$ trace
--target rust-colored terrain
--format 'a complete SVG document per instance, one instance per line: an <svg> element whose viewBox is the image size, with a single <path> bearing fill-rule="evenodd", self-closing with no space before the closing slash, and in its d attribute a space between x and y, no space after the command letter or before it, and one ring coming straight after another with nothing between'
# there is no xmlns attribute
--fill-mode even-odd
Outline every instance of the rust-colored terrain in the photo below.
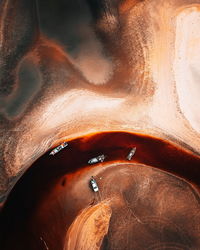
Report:
<svg viewBox="0 0 200 250"><path fill-rule="evenodd" d="M0 0L0 7L0 250L147 250L200 250L200 209L199 205L200 179L200 65L199 61L200 49L200 0ZM68 141L68 146L55 155L49 155L52 149ZM88 161L103 154L106 159L91 166ZM91 186L91 178L95 179L99 189L97 193ZM133 148L137 148L131 159L126 158Z"/></svg>
<svg viewBox="0 0 200 250"><path fill-rule="evenodd" d="M140 135L123 133L103 133L77 139L69 142L69 145L58 154L51 156L47 152L42 158L38 159L17 184L11 193L1 213L1 239L0 244L7 250L65 249L70 250L91 249L198 249L199 243L199 232L200 215L199 194L200 178L198 170L200 162L199 158L166 142L150 137L145 137ZM88 166L87 161L92 158L102 153L106 155L105 162ZM93 192L89 182L93 175L99 187L99 192ZM130 162L126 158L129 152L132 147L138 148ZM192 185L183 180L187 175Z"/></svg>

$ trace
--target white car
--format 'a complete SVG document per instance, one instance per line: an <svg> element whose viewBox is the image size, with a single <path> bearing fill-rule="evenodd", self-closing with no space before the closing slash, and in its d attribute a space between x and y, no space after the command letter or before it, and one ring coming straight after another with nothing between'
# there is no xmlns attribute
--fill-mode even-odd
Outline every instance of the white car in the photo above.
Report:
<svg viewBox="0 0 200 250"><path fill-rule="evenodd" d="M91 186L94 192L98 192L99 190L96 180L92 177L90 181Z"/></svg>
<svg viewBox="0 0 200 250"><path fill-rule="evenodd" d="M135 154L136 151L136 147L135 147L133 148L132 148L127 157L127 161L128 159L130 161Z"/></svg>
<svg viewBox="0 0 200 250"><path fill-rule="evenodd" d="M64 148L68 146L68 143L66 142L64 142L58 146L51 151L49 155L54 155L60 151Z"/></svg>
<svg viewBox="0 0 200 250"><path fill-rule="evenodd" d="M89 160L88 162L89 164L93 164L97 163L102 162L105 160L106 156L105 155L101 155L96 157L95 157Z"/></svg>

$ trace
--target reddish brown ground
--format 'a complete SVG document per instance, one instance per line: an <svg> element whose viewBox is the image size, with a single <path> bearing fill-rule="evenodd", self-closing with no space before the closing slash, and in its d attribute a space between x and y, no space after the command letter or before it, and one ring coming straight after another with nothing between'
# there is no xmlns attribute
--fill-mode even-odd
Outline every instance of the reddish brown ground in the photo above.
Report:
<svg viewBox="0 0 200 250"><path fill-rule="evenodd" d="M47 154L36 161L30 169L16 185L1 213L0 224L1 250L35 250L88 249L92 250L99 249L200 249L200 210L198 189L200 177L198 173L200 162L198 158L167 143L153 138L130 134L120 133L105 133L81 138L70 142L68 147L53 157ZM87 166L87 162L90 158L103 153L107 156L105 162L97 165ZM100 192L96 194L91 190L89 184L90 176L94 176L99 186ZM138 147L136 153L131 162L125 160L129 151L132 146ZM194 187L179 177L185 177ZM165 172L172 172L174 175Z"/></svg>

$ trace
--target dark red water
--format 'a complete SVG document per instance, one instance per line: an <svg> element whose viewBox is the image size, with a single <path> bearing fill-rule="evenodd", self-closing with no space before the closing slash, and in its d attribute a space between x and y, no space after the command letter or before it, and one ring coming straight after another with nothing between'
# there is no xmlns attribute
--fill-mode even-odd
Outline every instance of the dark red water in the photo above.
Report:
<svg viewBox="0 0 200 250"><path fill-rule="evenodd" d="M36 243L35 238L38 237L36 228L43 223L36 221L33 228L33 217L41 202L44 200L48 193L53 192L54 187L59 179L61 186L65 186L66 182L71 180L64 177L67 173L72 173L85 168L89 159L102 154L106 154L105 165L117 161L126 161L126 158L131 148L136 147L136 152L131 161L148 165L155 167L183 178L193 185L198 189L200 186L200 158L185 151L163 140L147 136L119 132L105 133L96 134L70 141L68 146L60 152L54 156L49 156L49 151L37 160L18 182L10 194L6 203L0 214L0 249L11 250L46 249L43 242ZM66 229L65 224L61 223L60 230L56 238L57 249L62 249L62 241L63 233ZM68 225L72 220L69 214L67 215Z"/></svg>

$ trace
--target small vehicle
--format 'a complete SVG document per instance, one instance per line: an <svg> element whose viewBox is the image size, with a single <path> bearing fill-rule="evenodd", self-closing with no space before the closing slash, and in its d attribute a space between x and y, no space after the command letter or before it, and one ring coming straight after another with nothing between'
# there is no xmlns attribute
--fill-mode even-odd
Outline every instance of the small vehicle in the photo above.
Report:
<svg viewBox="0 0 200 250"><path fill-rule="evenodd" d="M127 157L127 161L128 159L130 161L134 155L136 151L136 147L135 147L133 148L132 148Z"/></svg>
<svg viewBox="0 0 200 250"><path fill-rule="evenodd" d="M54 155L59 152L64 148L68 146L68 143L66 142L64 142L58 146L51 151L49 155Z"/></svg>
<svg viewBox="0 0 200 250"><path fill-rule="evenodd" d="M101 155L96 157L95 157L89 160L88 162L89 164L93 164L97 163L102 162L105 160L106 156L105 155Z"/></svg>
<svg viewBox="0 0 200 250"><path fill-rule="evenodd" d="M99 190L97 183L93 176L92 177L90 180L90 183L92 188L94 192L98 192Z"/></svg>

